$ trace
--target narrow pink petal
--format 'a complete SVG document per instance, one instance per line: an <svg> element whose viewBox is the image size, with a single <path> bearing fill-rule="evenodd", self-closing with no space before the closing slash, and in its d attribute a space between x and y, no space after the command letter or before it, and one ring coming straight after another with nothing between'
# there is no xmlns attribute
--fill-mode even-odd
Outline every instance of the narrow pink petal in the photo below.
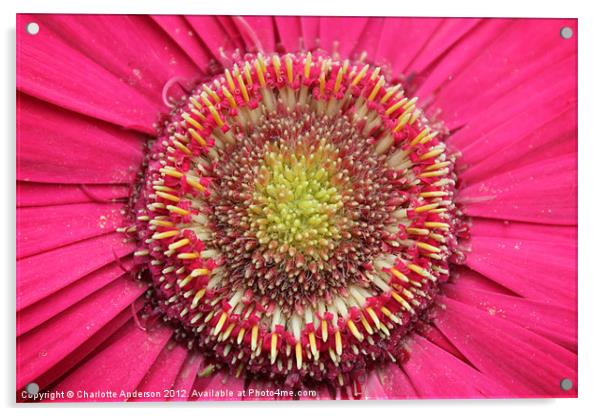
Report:
<svg viewBox="0 0 602 416"><path fill-rule="evenodd" d="M573 226L569 226L508 221L501 221L493 219L479 218L476 217L471 219L470 230L471 235L487 237L497 237L507 239L542 241L555 244L562 246L571 246L576 244L577 240L577 227Z"/></svg>
<svg viewBox="0 0 602 416"><path fill-rule="evenodd" d="M364 17L321 17L319 30L320 36L320 46L327 51L331 52L335 50L340 53L342 57L347 58L355 48L370 18Z"/></svg>
<svg viewBox="0 0 602 416"><path fill-rule="evenodd" d="M118 226L122 225L123 219L120 209L125 206L121 204L109 204L85 203L82 204L59 205L44 207L21 208L17 210L17 258L22 258L53 249L79 241L113 232Z"/></svg>
<svg viewBox="0 0 602 416"><path fill-rule="evenodd" d="M21 386L35 379L63 359L128 306L145 291L146 286L134 279L122 278L99 290L64 312L17 339L17 385Z"/></svg>
<svg viewBox="0 0 602 416"><path fill-rule="evenodd" d="M493 379L483 374L418 335L412 337L409 346L410 358L402 366L419 395L423 398L472 398L489 397L507 398L514 396L509 390Z"/></svg>
<svg viewBox="0 0 602 416"><path fill-rule="evenodd" d="M437 93L444 85L451 82L472 62L476 60L485 48L492 44L497 39L510 27L516 23L516 19L482 19L473 30L469 32L449 50L444 55L445 59L438 59L434 65L430 65L414 77L415 89L415 94L425 101L432 101L432 95Z"/></svg>
<svg viewBox="0 0 602 416"><path fill-rule="evenodd" d="M430 342L435 345L464 362L468 364L468 361L456 347L435 327L431 325L425 325L416 330L418 334L426 339Z"/></svg>
<svg viewBox="0 0 602 416"><path fill-rule="evenodd" d="M105 265L112 263L117 259L133 252L136 247L131 243L123 243L123 235L119 233L111 233L80 242L19 260L16 267L17 271L17 311L25 308L70 284Z"/></svg>
<svg viewBox="0 0 602 416"><path fill-rule="evenodd" d="M280 42L287 52L294 52L300 50L300 43L303 38L303 34L301 25L301 21L303 18L296 16L274 16L276 27Z"/></svg>
<svg viewBox="0 0 602 416"><path fill-rule="evenodd" d="M473 287L471 279L464 280L461 274L457 281L444 287L445 294L453 299L482 310L492 315L508 320L547 338L572 351L577 352L577 311L538 301L534 301L514 296L503 295Z"/></svg>
<svg viewBox="0 0 602 416"><path fill-rule="evenodd" d="M78 15L48 14L36 17L44 31L54 32L59 38L66 40L69 46L90 58L121 79L125 80L128 85L145 94L156 102L160 102L162 89L166 81L172 77L177 76L192 79L197 76L198 70L181 48L160 30L151 17L144 15Z"/></svg>
<svg viewBox="0 0 602 416"><path fill-rule="evenodd" d="M228 56L238 48L244 48L244 43L242 37L239 33L235 38L230 35L231 29L224 26L224 20L217 16L207 16L198 15L194 16L184 16L198 37L203 43L208 51L211 52L214 58L223 63L221 55L221 49Z"/></svg>
<svg viewBox="0 0 602 416"><path fill-rule="evenodd" d="M481 119L471 121L460 130L452 135L449 140L450 145L462 150L462 164L475 165L483 161L496 162L491 159L492 153L504 152L514 156L513 160L518 160L524 155L538 151L530 157L537 157L540 152L545 157L550 146L565 134L571 132L576 141L576 77L562 77L562 66L550 68L550 73L541 75L559 79L552 84L543 85L535 92L517 100L518 92L500 97L499 101L481 113ZM508 157L497 163L496 168L508 162ZM514 104L509 105L514 98ZM568 58L574 62L574 58Z"/></svg>
<svg viewBox="0 0 602 416"><path fill-rule="evenodd" d="M143 156L142 147L146 137L137 133L125 131L117 127L43 102L24 94L17 94L17 179L26 181L82 184L91 183L132 183L139 168Z"/></svg>
<svg viewBox="0 0 602 416"><path fill-rule="evenodd" d="M577 162L576 153L564 155L538 162L493 176L460 190L457 200L464 206L464 212L470 216L532 222L547 224L572 225L577 224Z"/></svg>
<svg viewBox="0 0 602 416"><path fill-rule="evenodd" d="M390 17L385 19L383 26L379 44L375 54L378 59L389 64L395 75L399 75L401 72L406 70L408 66L416 57L425 46L433 35L438 27L444 22L444 19L436 18L404 18Z"/></svg>
<svg viewBox="0 0 602 416"><path fill-rule="evenodd" d="M397 363L388 363L388 364L380 366L376 369L375 373L378 377L376 381L372 376L369 377L365 393L367 398L372 399L371 393L375 387L371 386L377 382L380 382L381 387L386 399L414 399L419 397L418 394L407 375L399 367Z"/></svg>
<svg viewBox="0 0 602 416"><path fill-rule="evenodd" d="M94 398L74 397L78 401L107 402L114 401L124 401L128 398L119 396L120 392L133 392L145 375L153 365L174 331L161 323L148 331L141 330L135 323L131 322L125 326L116 334L107 341L103 349L98 352L71 372L52 389L56 391L79 391L83 390L91 392L104 391L116 392L117 397L103 398Z"/></svg>
<svg viewBox="0 0 602 416"><path fill-rule="evenodd" d="M193 29L184 16L170 15L153 15L152 18L165 32L183 51L196 65L197 69L204 74L207 70L213 55L199 39Z"/></svg>
<svg viewBox="0 0 602 416"><path fill-rule="evenodd" d="M40 387L43 390L60 378L61 378L88 356L96 351L98 347L104 343L126 324L127 321L132 320L132 308L126 308L109 322L100 328L74 350L44 373L34 380ZM140 298L134 304L134 311L136 311L142 306L142 301Z"/></svg>
<svg viewBox="0 0 602 416"><path fill-rule="evenodd" d="M301 30L303 38L304 47L309 50L319 47L325 49L331 45L322 45L321 41L320 26L320 22L321 18L314 16L305 16L301 18Z"/></svg>
<svg viewBox="0 0 602 416"><path fill-rule="evenodd" d="M197 375L203 364L203 355L197 352L189 352L186 359L182 365L174 382L173 390L178 393L171 398L169 398L169 401L187 401L192 393L192 391Z"/></svg>
<svg viewBox="0 0 602 416"><path fill-rule="evenodd" d="M132 264L131 259L121 259L121 265L114 263L106 266L87 275L61 290L46 297L26 308L17 312L17 337L29 331L90 295L125 274L121 267L130 268Z"/></svg>
<svg viewBox="0 0 602 416"><path fill-rule="evenodd" d="M17 27L24 28L27 22L34 21L41 23L41 29L37 36L30 36L20 29L17 34L19 46L17 56L17 89L40 99L80 113L125 127L133 128L151 134L155 133L152 125L165 108L162 102L153 97L146 95L140 86L135 66L131 67L129 76L125 79L102 64L117 62L127 62L118 55L113 55L102 61L97 62L95 57L87 56L83 48L77 49L74 45L77 39L92 48L95 39L90 39L81 34L76 34L77 38L65 38L53 30L57 25L47 25L55 15L17 15ZM109 31L107 27L95 33L105 33ZM71 20L77 20L82 16L71 16ZM140 42L133 45L141 51ZM109 49L114 45L104 45ZM120 39L119 44L127 43Z"/></svg>
<svg viewBox="0 0 602 416"><path fill-rule="evenodd" d="M468 359L480 371L512 391L512 393L522 397L576 397L576 387L569 391L563 391L560 387L560 381L567 377L577 384L577 356L573 353L541 336L509 321L448 298L440 299L445 308L436 315L435 324Z"/></svg>
<svg viewBox="0 0 602 416"><path fill-rule="evenodd" d="M538 92L539 88L562 80L576 77L576 65L566 59L576 55L577 35L566 41L559 36L560 29L564 26L572 27L575 34L577 29L575 20L547 19L516 19L511 27L483 49L474 60L466 62L459 74L449 74L454 78L438 90L432 108L440 108L447 127L454 129L472 120L481 120L480 113L487 110L499 100L512 94L516 97L514 103ZM548 71L552 67L563 74L557 78L542 76L543 72ZM500 106L502 110L511 108Z"/></svg>
<svg viewBox="0 0 602 416"><path fill-rule="evenodd" d="M513 238L505 238L498 236L483 236L473 235L470 241L471 249L467 256L466 265L514 292L529 299L549 303L569 309L576 309L577 264L576 260L577 250L576 241L559 244L552 242Z"/></svg>
<svg viewBox="0 0 602 416"><path fill-rule="evenodd" d="M137 392L152 394L158 393L160 395L153 397L141 397L130 400L132 401L165 401L169 396L165 397L164 391L171 391L179 371L188 355L188 350L182 343L174 341L169 341L159 355L151 368L146 374L136 389Z"/></svg>
<svg viewBox="0 0 602 416"><path fill-rule="evenodd" d="M16 191L17 207L29 207L57 205L102 201L106 202L119 199L128 198L130 191L129 185L112 185L52 184L16 181Z"/></svg>
<svg viewBox="0 0 602 416"><path fill-rule="evenodd" d="M266 52L275 51L275 46L276 38L274 17L270 16L236 16L232 18L235 25L238 29L244 41L247 51L254 52L262 51Z"/></svg>
<svg viewBox="0 0 602 416"><path fill-rule="evenodd" d="M437 27L425 46L421 49L413 60L407 65L406 72L409 74L415 72L419 73L425 70L429 65L438 63L445 55L447 51L456 45L462 46L465 35L466 37L476 26L482 23L483 19L469 18L454 18L452 19L444 19L441 25Z"/></svg>
<svg viewBox="0 0 602 416"><path fill-rule="evenodd" d="M470 280L472 287L500 294L515 296L518 294L510 289L470 268L464 265L460 266L459 265L454 268L452 275L461 275L463 280Z"/></svg>
<svg viewBox="0 0 602 416"><path fill-rule="evenodd" d="M356 58L360 57L364 53L367 62L381 63L381 59L376 55L378 46L381 40L384 24L384 23L387 18L383 17L369 17L359 37L350 52L350 58Z"/></svg>

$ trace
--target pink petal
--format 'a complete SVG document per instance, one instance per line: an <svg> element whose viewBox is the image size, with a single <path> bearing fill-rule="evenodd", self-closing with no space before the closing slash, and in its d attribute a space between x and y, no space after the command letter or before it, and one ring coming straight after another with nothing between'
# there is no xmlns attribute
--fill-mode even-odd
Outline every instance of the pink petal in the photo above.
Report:
<svg viewBox="0 0 602 416"><path fill-rule="evenodd" d="M242 37L235 29L237 35L233 38L230 34L234 30L230 27L227 27L223 24L231 17L207 16L196 15L198 16L184 16L200 40L201 40L207 50L212 53L213 57L220 62L224 63L220 50L223 50L227 57L234 52L237 48L243 48L244 44Z"/></svg>
<svg viewBox="0 0 602 416"><path fill-rule="evenodd" d="M509 296L483 290L473 286L471 279L464 279L461 274L456 282L444 287L445 294L449 297L498 317L506 319L547 338L572 351L577 352L577 311L568 309L547 303L525 299L514 296Z"/></svg>
<svg viewBox="0 0 602 416"><path fill-rule="evenodd" d="M573 153L545 160L496 175L469 186L461 190L457 199L464 206L464 212L470 216L493 218L549 224L577 225L577 155Z"/></svg>
<svg viewBox="0 0 602 416"><path fill-rule="evenodd" d="M111 398L92 398L74 397L78 401L124 401L128 398L118 396L121 391L132 392L140 383L144 376L154 364L172 334L172 330L166 326L159 324L151 330L143 331L133 322L125 326L107 341L103 349L99 351L75 369L56 385L52 390L59 391L79 391L84 390L89 392L106 391L116 392L117 397Z"/></svg>
<svg viewBox="0 0 602 416"><path fill-rule="evenodd" d="M128 65L127 59L119 55L110 55L101 61L96 61L97 56L86 54L87 48L93 49L95 40L102 43L102 39L90 38L80 33L70 38L64 38L65 34L55 32L62 26L57 24L52 15L17 15L17 27L22 28L30 21L40 22L42 28L36 37L25 34L23 30L18 30L17 86L18 90L41 99L74 111L125 127L133 128L150 134L155 133L152 125L157 119L160 111L166 109L158 98L162 90L155 91L155 96L149 96L140 84L137 69L144 80L149 72L146 67L137 67L143 62L133 62L127 75L110 71L117 65ZM128 45L143 53L139 42L131 44L118 38L120 45ZM95 34L110 33L111 23L99 30L95 30ZM71 22L79 21L82 15L65 17ZM110 52L113 45L104 45ZM125 34L125 39L130 39L130 34Z"/></svg>
<svg viewBox="0 0 602 416"><path fill-rule="evenodd" d="M107 202L128 197L130 192L130 187L126 185L85 185L51 184L17 181L16 186L16 191L17 207L27 207L57 205L102 201Z"/></svg>
<svg viewBox="0 0 602 416"><path fill-rule="evenodd" d="M187 401L191 394L194 383L197 377L197 374L203 364L203 355L197 352L190 352L182 365L174 382L173 390L178 393L174 397L169 399L171 401Z"/></svg>
<svg viewBox="0 0 602 416"><path fill-rule="evenodd" d="M469 64L477 59L484 49L490 45L515 23L516 19L481 19L474 29L466 33L464 37L459 42L446 52L443 59L438 59L435 65L430 65L414 77L415 87L414 93L426 101L432 100L432 95L437 93L443 86L450 82L453 82L456 76L466 68Z"/></svg>
<svg viewBox="0 0 602 416"><path fill-rule="evenodd" d="M314 16L305 16L301 18L301 30L303 38L304 47L309 50L319 47L326 49L332 45L323 45L321 41L320 26L320 22L321 18Z"/></svg>
<svg viewBox="0 0 602 416"><path fill-rule="evenodd" d="M53 106L23 94L19 94L17 101L17 179L28 181L84 184L89 183L132 183L139 168L143 155L142 148L145 137L137 133L129 132L112 125Z"/></svg>
<svg viewBox="0 0 602 416"><path fill-rule="evenodd" d="M93 238L36 255L17 261L17 311L25 308L74 282L92 272L134 251L135 247L133 243L123 243L123 235L119 233L113 233Z"/></svg>
<svg viewBox="0 0 602 416"><path fill-rule="evenodd" d="M61 290L46 297L17 313L17 336L22 335L75 304L125 274L121 267L129 268L132 264L131 259L123 259L121 265L114 263L106 266L87 275Z"/></svg>
<svg viewBox="0 0 602 416"><path fill-rule="evenodd" d="M483 23L483 19L467 18L454 18L452 19L444 19L428 40L424 47L420 50L416 56L407 66L405 70L408 74L415 72L419 73L423 71L430 65L437 66L440 61L444 58L446 52L457 45L463 48L464 39L474 30L476 26Z"/></svg>
<svg viewBox="0 0 602 416"><path fill-rule="evenodd" d="M577 29L575 20L547 19L516 19L511 27L483 49L474 60L466 62L459 73L446 75L452 76L453 80L443 85L434 97L433 108L439 108L443 110L442 116L450 129L454 129L472 120L481 120L480 113L486 111L502 98L514 95L514 103L538 92L539 88L555 83L560 79L576 78L576 65L565 59L576 55L577 35L566 41L559 36L560 29L564 26L570 26L576 34ZM556 70L562 72L562 76L555 78L542 75L552 67ZM500 111L513 109L507 106L500 106ZM462 48L463 44L459 43L457 48Z"/></svg>
<svg viewBox="0 0 602 416"><path fill-rule="evenodd" d="M300 50L300 42L303 38L303 35L301 25L302 18L295 16L274 16L275 22L280 42L287 52L294 52Z"/></svg>
<svg viewBox="0 0 602 416"><path fill-rule="evenodd" d="M471 235L489 237L495 236L500 238L522 240L544 241L564 246L572 246L576 244L577 240L577 227L571 226L544 224L529 223L480 218L475 217L471 219L470 230Z"/></svg>
<svg viewBox="0 0 602 416"><path fill-rule="evenodd" d="M492 315L449 298L441 299L444 307L435 319L435 324L470 361L477 369L511 390L515 394L522 397L576 397L576 388L565 392L560 387L560 381L567 377L577 384L577 358L575 354L540 336L509 321Z"/></svg>
<svg viewBox="0 0 602 416"><path fill-rule="evenodd" d="M170 15L155 15L152 18L166 33L170 37L196 65L197 69L204 74L207 70L212 54L198 38L191 25L189 24L184 16Z"/></svg>
<svg viewBox="0 0 602 416"><path fill-rule="evenodd" d="M387 399L414 399L420 397L407 375L399 367L397 363L388 363L388 364L380 366L376 369L376 374ZM370 394L373 388L371 384L376 383L373 377L369 377L366 389L366 394L367 398L373 398Z"/></svg>
<svg viewBox="0 0 602 416"><path fill-rule="evenodd" d="M513 111L487 111L479 121L470 122L450 138L449 144L460 149L462 153L459 165L470 167L462 173L462 180L466 183L474 183L499 173L562 155L576 153L577 143L576 79L560 79L560 80L537 94L531 95L513 106Z"/></svg>
<svg viewBox="0 0 602 416"><path fill-rule="evenodd" d="M576 286L577 282L576 241L566 241L563 245L553 241L513 238L505 238L495 235L481 236L474 234L470 241L471 250L467 257L466 265L485 276L518 294L530 299L564 307L570 309L576 309Z"/></svg>
<svg viewBox="0 0 602 416"><path fill-rule="evenodd" d="M420 397L425 398L475 398L486 397L491 398L495 397L502 398L513 397L512 393L493 379L481 373L420 336L414 335L408 345L410 357L402 366Z"/></svg>
<svg viewBox="0 0 602 416"><path fill-rule="evenodd" d="M123 217L119 210L125 206L121 204L109 204L85 203L82 204L59 205L44 207L21 208L17 210L17 258L29 256L79 241L113 232L123 221Z"/></svg>
<svg viewBox="0 0 602 416"><path fill-rule="evenodd" d="M246 50L252 52L262 51L267 52L274 51L275 47L276 35L274 31L276 24L272 16L235 16L233 19L234 24L238 29L243 39L246 46Z"/></svg>
<svg viewBox="0 0 602 416"><path fill-rule="evenodd" d="M116 281L89 296L64 312L17 339L17 385L21 386L35 379L63 359L88 339L97 331L109 322L144 292L146 285L132 279L124 278Z"/></svg>
<svg viewBox="0 0 602 416"><path fill-rule="evenodd" d="M409 64L415 59L444 21L444 19L436 18L403 18L391 17L385 19L383 26L379 44L375 54L378 60L388 63L391 67L395 76L407 69Z"/></svg>
<svg viewBox="0 0 602 416"><path fill-rule="evenodd" d="M36 378L35 382L44 390L50 385L58 379L62 377L92 353L96 351L98 347L117 332L127 321L132 319L132 308L126 308L108 323L99 329L73 351L40 376ZM135 302L134 307L135 311L141 307L142 302Z"/></svg>
<svg viewBox="0 0 602 416"><path fill-rule="evenodd" d="M165 401L169 396L165 397L164 390L171 390L181 367L188 356L188 350L181 342L170 341L163 349L159 355L151 368L146 374L135 390L142 393L159 393L159 395L154 397L142 397L133 399L130 401Z"/></svg>
<svg viewBox="0 0 602 416"><path fill-rule="evenodd" d="M356 46L370 18L362 17L321 17L319 30L321 47L327 51L331 52L335 50L339 52L343 58L349 57Z"/></svg>

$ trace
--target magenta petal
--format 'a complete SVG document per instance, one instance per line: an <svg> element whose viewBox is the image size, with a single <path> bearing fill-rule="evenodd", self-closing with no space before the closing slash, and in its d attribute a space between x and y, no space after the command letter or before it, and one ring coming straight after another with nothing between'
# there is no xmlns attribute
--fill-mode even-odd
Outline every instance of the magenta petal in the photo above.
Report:
<svg viewBox="0 0 602 416"><path fill-rule="evenodd" d="M275 22L280 42L286 51L290 52L294 52L300 49L300 43L303 38L303 34L301 26L301 18L297 16L274 16Z"/></svg>
<svg viewBox="0 0 602 416"><path fill-rule="evenodd" d="M170 15L156 15L151 17L183 51L195 64L200 72L206 72L212 56L211 52L207 50L205 46L198 38L192 27L186 20L184 16Z"/></svg>
<svg viewBox="0 0 602 416"><path fill-rule="evenodd" d="M356 46L370 18L364 17L321 17L319 30L321 47L330 52L335 50L340 53L342 57L348 57Z"/></svg>
<svg viewBox="0 0 602 416"><path fill-rule="evenodd" d="M470 216L550 224L573 225L577 224L577 166L576 153L562 156L535 163L513 170L508 171L473 184L460 190L457 200L464 206L464 212Z"/></svg>
<svg viewBox="0 0 602 416"><path fill-rule="evenodd" d="M577 314L576 310L567 309L551 304L539 301L534 301L514 296L503 295L473 287L471 279L463 279L461 274L457 281L450 285L445 286L445 294L453 299L474 307L501 318L506 319L547 338L572 351L577 352Z"/></svg>
<svg viewBox="0 0 602 416"><path fill-rule="evenodd" d="M444 309L437 314L435 324L470 361L474 367L506 387L517 395L527 397L559 397L564 396L575 397L577 388L564 392L560 387L560 381L567 377L577 384L577 356L573 353L541 336L509 321L448 298L442 298Z"/></svg>
<svg viewBox="0 0 602 416"><path fill-rule="evenodd" d="M332 45L322 45L321 41L320 28L320 22L321 18L313 16L305 16L301 18L301 28L303 39L304 47L310 50L318 47L322 47L324 49L328 48Z"/></svg>
<svg viewBox="0 0 602 416"><path fill-rule="evenodd" d="M118 393L134 391L154 363L173 333L172 330L166 326L160 324L147 331L141 330L133 320L107 341L103 349L99 351L75 369L56 385L52 390L59 391L73 391L84 390L90 392L110 391ZM128 398L118 396L113 398L75 398L79 401L124 401Z"/></svg>
<svg viewBox="0 0 602 416"><path fill-rule="evenodd" d="M169 400L172 401L187 401L191 394L192 389L198 373L203 362L203 356L197 352L190 352L181 367L173 385L173 390L179 393ZM185 394L180 394L182 391Z"/></svg>
<svg viewBox="0 0 602 416"><path fill-rule="evenodd" d="M132 263L131 259L121 259L121 265L114 263L106 266L87 275L61 290L41 299L41 300L22 310L17 312L17 336L24 334L54 316L70 307L116 279L124 275L123 267L130 268Z"/></svg>
<svg viewBox="0 0 602 416"><path fill-rule="evenodd" d="M409 65L426 45L437 29L444 21L444 19L436 18L401 18L391 17L385 19L383 26L379 44L375 54L378 59L390 64L394 72L395 76L407 69Z"/></svg>
<svg viewBox="0 0 602 416"><path fill-rule="evenodd" d="M53 106L20 93L17 100L18 128L17 153L18 157L17 172L17 179L25 181L85 184L90 183L132 183L141 163L143 142L146 138L138 133L128 132L115 126Z"/></svg>
<svg viewBox="0 0 602 416"><path fill-rule="evenodd" d="M472 31L477 25L482 24L483 19L467 18L454 18L452 19L444 19L442 22L432 34L427 43L418 53L405 70L409 73L417 72L420 73L426 69L429 65L436 63L443 57L448 50L456 45L463 46L463 37Z"/></svg>
<svg viewBox="0 0 602 416"><path fill-rule="evenodd" d="M235 28L236 36L230 36L229 31L231 32L233 28L228 28L224 26L224 22L231 17L209 16L196 15L198 16L184 16L198 37L203 43L208 51L212 53L213 57L219 61L224 63L221 53L222 48L225 54L229 55L238 48L244 50L244 42L240 34Z"/></svg>
<svg viewBox="0 0 602 416"><path fill-rule="evenodd" d="M466 265L514 292L527 298L557 305L573 310L576 308L576 282L577 278L576 249L576 241L567 241L563 244L541 240L532 240L516 238L505 238L493 235L487 236L473 235L470 241L471 251L468 255Z"/></svg>
<svg viewBox="0 0 602 416"><path fill-rule="evenodd" d="M462 180L466 183L474 183L499 173L567 154L577 153L577 143L576 78L556 82L548 87L512 105L512 111L493 108L483 113L481 118L470 122L450 138L449 144L462 150L461 166L468 165L468 169L462 172ZM513 97L502 100L508 107Z"/></svg>
<svg viewBox="0 0 602 416"><path fill-rule="evenodd" d="M89 296L80 302L54 318L17 339L17 385L21 386L35 379L63 359L128 306L145 291L145 285L132 279L124 278L118 280Z"/></svg>
<svg viewBox="0 0 602 416"><path fill-rule="evenodd" d="M141 397L133 399L132 401L163 401L167 398L164 394L165 390L171 390L181 367L188 356L188 350L182 343L174 342L169 342L160 353L152 367L146 374L136 389L140 393L159 393L159 397Z"/></svg>
<svg viewBox="0 0 602 416"><path fill-rule="evenodd" d="M238 29L243 39L246 46L246 51L255 52L261 51L266 52L274 51L275 49L276 36L274 32L275 26L276 24L272 16L246 16L242 17L236 16L232 18L235 25Z"/></svg>
<svg viewBox="0 0 602 416"><path fill-rule="evenodd" d="M454 81L455 77L460 73L472 62L479 57L483 50L503 34L513 23L516 19L479 19L478 23L473 30L466 32L462 39L445 53L444 59L438 59L435 65L430 65L421 72L416 79L417 85L416 95L423 99L430 100L434 94L446 84Z"/></svg>
<svg viewBox="0 0 602 416"><path fill-rule="evenodd" d="M385 394L384 398L391 399L414 399L420 397L412 384L406 373L403 372L397 363L388 363L377 368L376 371L382 390ZM368 398L374 398L369 395L375 387L373 385L377 381L371 376L368 380L366 388L366 394Z"/></svg>
<svg viewBox="0 0 602 416"><path fill-rule="evenodd" d="M31 36L18 31L17 76L17 89L38 98L80 113L125 127L133 128L150 134L154 132L152 125L156 120L160 111L164 108L162 102L146 95L138 87L130 85L137 82L136 67L131 68L130 80L121 78L89 57L82 51L73 47L74 39L64 39L44 24L51 15L39 16L17 15L17 27L23 27L31 20L43 23L39 35ZM115 54L109 62L120 61ZM81 41L92 43L88 38ZM75 21L80 17L72 17Z"/></svg>
<svg viewBox="0 0 602 416"><path fill-rule="evenodd" d="M79 241L113 232L122 223L123 217L120 212L124 204L109 204L86 203L82 204L59 205L44 207L21 208L17 210L17 258L29 256Z"/></svg>
<svg viewBox="0 0 602 416"><path fill-rule="evenodd" d="M86 185L52 184L17 181L16 186L16 191L17 207L28 207L58 205L102 201L106 202L119 199L127 198L130 192L129 185Z"/></svg>
<svg viewBox="0 0 602 416"><path fill-rule="evenodd" d="M36 383L44 390L57 380L61 378L88 356L96 351L96 349L117 332L127 321L132 319L132 308L126 308L109 322L99 329L73 351L40 376L36 378ZM137 301L134 307L139 309L142 303Z"/></svg>
<svg viewBox="0 0 602 416"><path fill-rule="evenodd" d="M537 20L533 19L515 19L511 27L489 44L471 61L467 61L457 74L446 74L453 77L452 81L446 83L437 91L432 107L440 109L448 127L454 129L472 120L481 120L480 113L487 110L498 101L513 94L515 103L551 84L563 80L576 79L576 65L566 59L576 55L577 35L567 41L560 38L559 31L564 26L570 26L576 34L577 29L575 20L548 19ZM562 75L557 78L542 76L544 72L560 71ZM512 107L500 107L500 111L507 110ZM458 48L464 47L460 42Z"/></svg>
<svg viewBox="0 0 602 416"><path fill-rule="evenodd" d="M123 243L123 235L118 232L97 237L19 260L17 264L17 310L20 310L51 294L107 264L112 263L117 259L133 252L136 247L131 243Z"/></svg>
<svg viewBox="0 0 602 416"><path fill-rule="evenodd" d="M402 366L419 395L424 398L448 398L513 397L512 393L502 385L446 352L418 335L412 337L408 347L411 357Z"/></svg>

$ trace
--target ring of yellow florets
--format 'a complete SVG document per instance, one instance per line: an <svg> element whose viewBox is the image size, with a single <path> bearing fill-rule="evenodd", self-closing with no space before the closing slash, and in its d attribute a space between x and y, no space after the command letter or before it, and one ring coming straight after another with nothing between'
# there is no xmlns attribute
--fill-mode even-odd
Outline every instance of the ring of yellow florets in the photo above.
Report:
<svg viewBox="0 0 602 416"><path fill-rule="evenodd" d="M448 260L454 254L458 221L453 201L455 186L453 162L443 142L399 84L387 81L378 67L334 59L316 51L312 53L244 57L221 75L195 89L186 101L173 111L147 156L143 184L135 194L136 227L132 227L142 245L135 256L147 269L155 309L178 327L178 336L204 351L212 365L228 366L235 375L247 374L281 379L290 384L313 380L352 384L376 361L403 357L403 337L433 301L439 283L449 276Z"/></svg>

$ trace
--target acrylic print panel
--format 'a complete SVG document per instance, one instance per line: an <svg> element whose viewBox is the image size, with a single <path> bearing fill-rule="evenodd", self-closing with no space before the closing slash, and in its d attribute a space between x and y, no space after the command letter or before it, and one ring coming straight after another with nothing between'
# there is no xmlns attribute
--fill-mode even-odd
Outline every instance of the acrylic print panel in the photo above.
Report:
<svg viewBox="0 0 602 416"><path fill-rule="evenodd" d="M513 398L577 396L576 254L577 206L577 20L552 19L502 19L233 16L54 15L17 15L17 348L16 395L18 401L193 401L197 400Z"/></svg>

